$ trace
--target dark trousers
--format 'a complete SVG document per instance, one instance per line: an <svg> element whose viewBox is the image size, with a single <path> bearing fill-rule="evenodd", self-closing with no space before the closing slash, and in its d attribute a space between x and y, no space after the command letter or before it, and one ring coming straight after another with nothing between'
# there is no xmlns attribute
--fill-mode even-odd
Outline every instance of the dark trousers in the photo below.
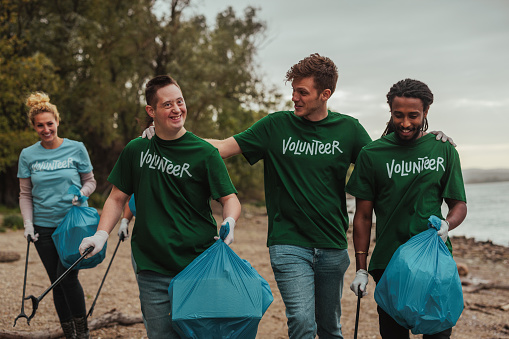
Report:
<svg viewBox="0 0 509 339"><path fill-rule="evenodd" d="M78 279L78 274L79 270L72 270L60 283L53 288L53 298L55 307L60 321L65 322L72 320L72 318L82 317L86 316L86 307L83 289ZM44 227L34 226L35 232L39 234L38 240L34 244L48 275L52 284L67 270L62 264L51 236L56 229Z"/></svg>
<svg viewBox="0 0 509 339"><path fill-rule="evenodd" d="M385 339L409 339L409 330L399 324L387 313L379 306L377 306L377 311L379 315L379 325L380 335ZM449 339L452 333L452 328L440 332L432 335L423 335L423 339ZM384 270L379 269L377 270L370 271L370 273L377 284L381 278Z"/></svg>

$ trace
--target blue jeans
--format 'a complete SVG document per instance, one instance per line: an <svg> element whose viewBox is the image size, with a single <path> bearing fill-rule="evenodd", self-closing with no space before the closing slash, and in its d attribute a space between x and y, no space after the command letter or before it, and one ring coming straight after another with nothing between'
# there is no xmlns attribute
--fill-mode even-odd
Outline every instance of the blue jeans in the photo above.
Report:
<svg viewBox="0 0 509 339"><path fill-rule="evenodd" d="M168 276L152 271L142 270L137 275L137 279L140 295L141 308L148 338L153 339L160 339L164 338L173 339L180 339L179 335L173 328L171 322L171 304L168 292L168 288L172 277Z"/></svg>
<svg viewBox="0 0 509 339"><path fill-rule="evenodd" d="M269 247L271 263L277 284L286 307L286 315L288 319L288 336L293 339L314 338L317 333L320 339L333 338L343 338L340 325L341 309L341 301L344 275L350 263L347 250L308 248L290 245L274 245Z"/></svg>

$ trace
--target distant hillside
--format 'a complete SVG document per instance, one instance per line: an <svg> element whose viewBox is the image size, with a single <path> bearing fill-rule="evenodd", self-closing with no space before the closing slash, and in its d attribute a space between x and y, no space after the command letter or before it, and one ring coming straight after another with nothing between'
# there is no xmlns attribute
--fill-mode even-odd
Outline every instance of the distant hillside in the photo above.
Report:
<svg viewBox="0 0 509 339"><path fill-rule="evenodd" d="M464 183L496 182L505 181L509 181L509 169L488 169L490 170L482 169L464 169L463 172Z"/></svg>

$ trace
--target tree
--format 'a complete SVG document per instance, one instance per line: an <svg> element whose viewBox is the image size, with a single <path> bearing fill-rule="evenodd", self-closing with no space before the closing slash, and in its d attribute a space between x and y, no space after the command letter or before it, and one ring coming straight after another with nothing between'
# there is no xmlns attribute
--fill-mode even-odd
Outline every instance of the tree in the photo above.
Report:
<svg viewBox="0 0 509 339"><path fill-rule="evenodd" d="M123 0L101 1L2 0L0 28L4 34L0 37L0 58L3 91L0 95L0 141L12 143L5 151L9 153L0 164L0 172L6 181L15 182L16 161L22 147L27 147L36 140L26 123L24 99L29 92L39 90L47 92L61 114L62 121L59 128L59 135L84 142L90 154L100 193L110 188L106 178L126 143L139 134L146 115L144 108L144 85L153 75L170 74L177 80L183 89L189 112L186 127L200 137L223 138L244 130L274 107L279 95L272 89L267 89L256 71L255 55L258 45L264 38L265 24L256 18L256 9L248 7L241 18L230 8L217 15L215 26L209 28L203 15L185 16L190 7L191 0L172 0L169 15L161 17L154 16L154 0ZM240 191L260 198L261 168L252 168L239 158L227 162L232 178ZM18 192L9 191L10 199L1 199L0 203L13 203ZM13 135L22 137L12 141Z"/></svg>
<svg viewBox="0 0 509 339"><path fill-rule="evenodd" d="M30 56L27 41L23 35L22 26L19 20L19 8L29 1L18 2L2 0L0 12L0 75L0 185L0 204L16 205L19 189L16 179L17 163L21 149L37 141L37 137L34 131L29 127L24 103L27 93L43 88L48 91L57 91L59 87L59 79L55 74L55 68L52 62L44 54L37 52Z"/></svg>
<svg viewBox="0 0 509 339"><path fill-rule="evenodd" d="M256 70L257 65L255 59L257 49L264 38L265 24L256 18L256 8L248 7L244 12L244 17L238 17L231 7L220 13L216 17L215 28L208 28L204 16L196 16L184 21L183 14L190 1L173 0L169 15L161 19L161 26L154 47L154 74L170 74L177 79L184 92L188 109L186 125L187 129L202 137L213 138L224 138L243 131L274 108L281 97L274 88L267 88ZM250 167L240 156L226 161L231 177L239 192L240 196L246 198L261 199L263 194L261 166Z"/></svg>

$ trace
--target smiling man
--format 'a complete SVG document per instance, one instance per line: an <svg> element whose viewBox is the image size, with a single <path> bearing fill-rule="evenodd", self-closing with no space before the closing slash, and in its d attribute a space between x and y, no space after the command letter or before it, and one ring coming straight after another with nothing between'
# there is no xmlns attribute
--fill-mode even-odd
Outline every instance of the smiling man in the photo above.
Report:
<svg viewBox="0 0 509 339"><path fill-rule="evenodd" d="M240 215L240 204L224 163L215 147L186 130L184 126L187 110L182 92L176 81L168 76L157 76L147 83L145 95L147 103L146 112L154 120L155 136L150 140L142 138L134 139L125 147L107 180L114 185L105 204L96 234L83 240L80 246L81 254L92 245L91 257L100 251L118 220L128 198L134 193L136 204L136 219L132 235L132 252L135 263L142 312L149 338L180 338L171 325L171 306L167 290L172 278L215 242L217 226L210 207L211 198L219 201L223 207L223 225L229 222L230 232L224 241L229 245L233 240L233 232L236 221Z"/></svg>
<svg viewBox="0 0 509 339"><path fill-rule="evenodd" d="M381 138L365 146L360 153L354 170L346 187L346 191L356 197L356 209L353 225L353 234L357 272L351 288L357 296L359 286L364 296L367 292L368 271L378 283L394 252L414 235L427 230L428 218L432 215L441 217L442 225L438 234L452 253L452 249L448 233L463 221L467 214L466 200L458 151L449 143L440 143L435 141L435 136L427 133L428 123L427 119L429 107L433 102L433 95L427 85L420 81L406 78L393 85L387 95L391 116L386 130ZM409 330L401 326L382 309L378 307L381 338L409 338ZM371 232L373 209L376 215L376 243L368 270L367 261ZM451 337L452 328L432 335L423 335L427 339L443 339ZM444 199L449 209L445 218L442 217L441 206Z"/></svg>
<svg viewBox="0 0 509 339"><path fill-rule="evenodd" d="M263 160L264 170L265 195L268 217L268 233L267 244L269 248L271 263L277 284L286 307L289 338L315 338L316 334L321 338L343 338L340 321L341 313L341 302L344 274L350 263L347 251L347 241L346 232L349 226L345 190L346 175L350 164L355 162L362 147L372 140L358 120L350 116L328 110L327 103L335 90L338 79L338 70L332 60L318 54L312 54L291 67L285 78L292 83L294 111L275 112L261 119L245 131L224 140L205 139L217 147L221 156L226 158L242 153L251 165ZM153 132L149 127L144 133L150 138ZM440 132L436 132L443 141L449 140Z"/></svg>
<svg viewBox="0 0 509 339"><path fill-rule="evenodd" d="M286 81L292 81L294 110L272 113L258 121L246 131L224 140L208 140L217 147L223 158L242 153L251 165L263 159L265 178L265 193L269 224L267 244L269 248L271 263L282 298L286 305L289 338L315 338L316 334L321 338L343 338L340 323L343 279L350 262L348 255L346 232L349 222L344 191L346 174L350 164L354 163L361 148L372 140L356 118L328 110L327 103L335 90L338 77L337 67L329 58L313 54L295 64L286 74Z"/></svg>

